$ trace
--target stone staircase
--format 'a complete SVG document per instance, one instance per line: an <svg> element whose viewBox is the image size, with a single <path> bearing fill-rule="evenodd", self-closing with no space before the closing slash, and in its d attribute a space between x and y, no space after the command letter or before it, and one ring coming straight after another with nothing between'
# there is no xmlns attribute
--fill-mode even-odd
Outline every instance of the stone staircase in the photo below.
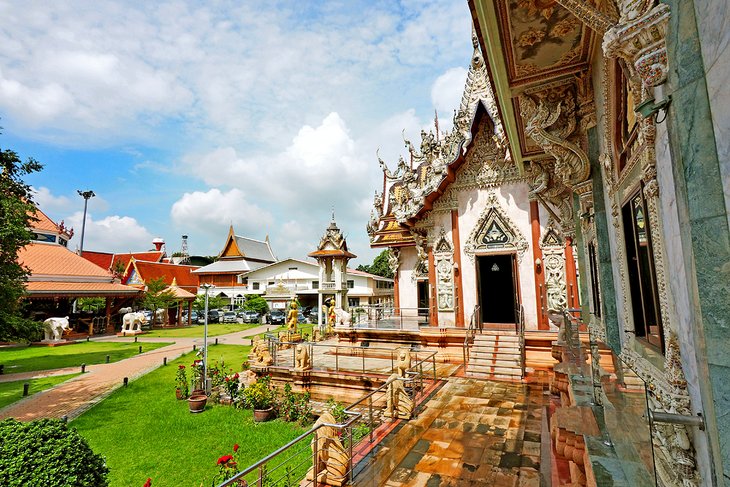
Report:
<svg viewBox="0 0 730 487"><path fill-rule="evenodd" d="M470 348L469 360L466 369L466 377L497 379L503 379L518 380L522 378L522 354L520 348L520 337L513 331L485 331L474 336L474 341Z"/></svg>

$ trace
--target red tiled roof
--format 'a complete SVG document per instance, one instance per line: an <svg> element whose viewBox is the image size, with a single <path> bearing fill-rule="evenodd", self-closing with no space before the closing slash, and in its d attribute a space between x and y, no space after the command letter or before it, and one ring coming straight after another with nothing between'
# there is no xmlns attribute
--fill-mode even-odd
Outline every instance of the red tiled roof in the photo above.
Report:
<svg viewBox="0 0 730 487"><path fill-rule="evenodd" d="M133 287L111 282L68 282L46 281L31 281L27 283L26 288L31 297L41 297L46 296L50 297L59 296L67 297L90 296L132 296L141 292L140 290Z"/></svg>
<svg viewBox="0 0 730 487"><path fill-rule="evenodd" d="M141 261L135 259L134 264L138 273L138 278L146 282L151 279L157 279L161 277L168 286L175 280L178 287L192 292L197 293L198 283L198 277L191 272L200 267L196 266L179 265L156 262Z"/></svg>
<svg viewBox="0 0 730 487"><path fill-rule="evenodd" d="M100 278L108 278L110 282L113 278L108 271L74 253L67 248L60 245L39 243L30 243L18 252L18 262L29 268L32 275L78 276Z"/></svg>
<svg viewBox="0 0 730 487"><path fill-rule="evenodd" d="M33 216L39 220L31 222L31 227L35 229L48 231L55 232L59 231L58 225L49 218L43 211L36 207L36 211Z"/></svg>
<svg viewBox="0 0 730 487"><path fill-rule="evenodd" d="M84 250L82 257L86 259L104 269L110 269L114 256L115 255L111 253L90 251Z"/></svg>

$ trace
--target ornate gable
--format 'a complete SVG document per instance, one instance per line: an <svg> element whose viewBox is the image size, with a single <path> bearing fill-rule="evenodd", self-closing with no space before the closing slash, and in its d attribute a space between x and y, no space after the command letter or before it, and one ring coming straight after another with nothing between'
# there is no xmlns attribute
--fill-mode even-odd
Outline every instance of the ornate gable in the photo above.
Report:
<svg viewBox="0 0 730 487"><path fill-rule="evenodd" d="M499 203L495 194L490 193L484 209L478 221L470 234L464 247L464 251L473 262L475 253L482 252L512 250L516 250L519 261L528 247L528 241L508 216Z"/></svg>

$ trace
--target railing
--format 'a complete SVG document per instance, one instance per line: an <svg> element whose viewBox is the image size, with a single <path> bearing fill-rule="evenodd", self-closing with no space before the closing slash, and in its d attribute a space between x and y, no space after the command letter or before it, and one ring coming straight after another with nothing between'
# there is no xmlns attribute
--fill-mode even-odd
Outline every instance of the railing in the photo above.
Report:
<svg viewBox="0 0 730 487"><path fill-rule="evenodd" d="M266 337L269 344L269 350L274 362L271 366L278 367L288 367L294 364L297 345L307 346L313 369L338 372L342 371L368 373L383 371L389 360L390 366L388 373L392 374L395 370L396 363L403 348L369 347L311 342L292 342L285 340L281 340L273 334L267 332ZM436 380L436 351L428 350L411 349L410 354L413 361L423 367L423 363L427 362L431 365L433 380ZM357 367L348 366L348 361L350 365L357 360ZM331 362L334 355L334 363Z"/></svg>
<svg viewBox="0 0 730 487"><path fill-rule="evenodd" d="M429 308L408 307L397 307L382 305L366 305L356 307L351 310L351 322L353 327L365 329L378 329L417 330L423 326L427 326L430 322L430 312Z"/></svg>
<svg viewBox="0 0 730 487"><path fill-rule="evenodd" d="M340 473L344 484L354 482L356 463L365 458L376 440L373 432L385 422L384 416L376 414L376 409L382 408L387 403L389 381L379 387L345 408L344 413L347 419L342 423L320 423L272 453L218 485L218 487L237 486L284 486L288 487L312 485L319 485L318 479L323 467L331 466ZM403 381L405 390L409 392L415 407L420 396L422 400L425 394L423 368L427 359L415 361L406 373L406 377L400 377L393 379ZM319 449L327 444L328 454L327 463L323 466L319 459ZM434 366L434 383L436 379Z"/></svg>
<svg viewBox="0 0 730 487"><path fill-rule="evenodd" d="M335 282L321 282L319 287L323 290L337 290L337 283Z"/></svg>
<svg viewBox="0 0 730 487"><path fill-rule="evenodd" d="M516 322L517 332L519 337L520 351L521 376L524 378L526 373L526 361L525 338L525 329L524 312L524 308L521 304L518 309L516 307Z"/></svg>
<svg viewBox="0 0 730 487"><path fill-rule="evenodd" d="M480 305L475 305L470 320L465 336L463 351L464 367L468 364L470 356L470 344L473 343L474 337L477 330L482 331L482 325Z"/></svg>

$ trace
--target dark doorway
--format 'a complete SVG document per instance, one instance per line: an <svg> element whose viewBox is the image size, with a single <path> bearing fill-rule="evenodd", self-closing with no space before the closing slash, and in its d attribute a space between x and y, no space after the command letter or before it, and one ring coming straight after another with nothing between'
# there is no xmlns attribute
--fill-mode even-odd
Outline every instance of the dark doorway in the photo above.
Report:
<svg viewBox="0 0 730 487"><path fill-rule="evenodd" d="M515 254L500 255L478 256L477 261L477 268L479 283L479 301L481 308L482 319L484 323L515 323L516 294L515 290Z"/></svg>
<svg viewBox="0 0 730 487"><path fill-rule="evenodd" d="M429 301L429 285L428 281L424 280L418 280L417 283L417 298L418 314L424 316L428 315Z"/></svg>

